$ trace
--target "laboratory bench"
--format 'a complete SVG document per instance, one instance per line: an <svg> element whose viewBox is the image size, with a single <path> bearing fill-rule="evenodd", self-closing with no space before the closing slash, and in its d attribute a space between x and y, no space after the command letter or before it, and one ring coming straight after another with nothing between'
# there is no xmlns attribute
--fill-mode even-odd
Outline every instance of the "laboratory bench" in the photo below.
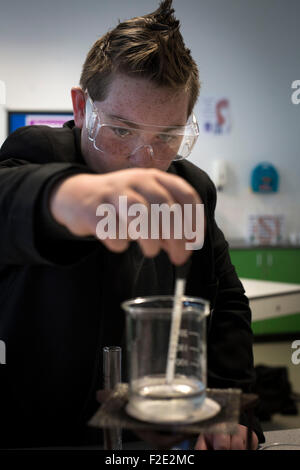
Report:
<svg viewBox="0 0 300 470"><path fill-rule="evenodd" d="M275 245L254 245L242 240L230 240L229 247L231 260L244 286L247 295L249 299L252 312L252 327L255 337L255 341L290 340L300 338L300 245L294 245L287 243L283 243Z"/></svg>

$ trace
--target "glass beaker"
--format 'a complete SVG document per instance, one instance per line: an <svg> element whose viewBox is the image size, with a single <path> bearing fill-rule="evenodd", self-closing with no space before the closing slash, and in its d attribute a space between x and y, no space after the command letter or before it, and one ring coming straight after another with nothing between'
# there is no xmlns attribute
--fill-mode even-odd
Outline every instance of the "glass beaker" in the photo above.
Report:
<svg viewBox="0 0 300 470"><path fill-rule="evenodd" d="M171 382L166 379L167 364L170 357L169 343L174 302L174 296L155 296L132 299L121 304L126 313L127 341L127 350L129 369L129 403L127 409L128 413L139 419L152 422L170 422L175 423L197 421L197 413L205 398L206 382L206 316L209 312L209 303L201 298L182 297L182 312L174 365L174 371Z"/></svg>

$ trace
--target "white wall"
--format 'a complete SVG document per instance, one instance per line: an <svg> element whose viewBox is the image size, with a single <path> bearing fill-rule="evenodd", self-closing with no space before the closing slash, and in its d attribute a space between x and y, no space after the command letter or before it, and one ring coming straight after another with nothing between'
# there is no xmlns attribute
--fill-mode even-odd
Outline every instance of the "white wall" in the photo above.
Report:
<svg viewBox="0 0 300 470"><path fill-rule="evenodd" d="M217 157L227 160L229 171L229 182L227 188L219 196L217 219L228 237L242 237L246 235L247 217L248 213L286 213L288 231L300 231L300 169L299 144L300 105L296 106L291 103L291 82L300 78L299 61L299 29L300 1L294 0L174 0L177 16L181 19L182 29L186 43L191 49L200 69L203 96L222 95L230 99L233 119L233 132L226 136L212 137L201 135L191 160L210 173L212 160ZM50 2L43 0L2 0L0 8L0 79L5 81L7 89L7 108L12 109L64 110L71 109L70 87L78 84L82 64L88 50L96 39L120 20L152 11L159 5L157 0L54 0ZM255 164L265 160L272 162L279 170L281 178L279 195L256 196L249 192L250 172Z"/></svg>
<svg viewBox="0 0 300 470"><path fill-rule="evenodd" d="M217 219L228 236L235 237L246 236L247 214L254 213L286 214L287 232L294 231L300 232L300 164L299 151L300 105L296 106L291 103L291 82L300 77L299 62L299 49L300 35L299 24L300 2L296 0L285 1L281 0L212 0L199 3L198 13L185 29L194 32L190 36L191 46L195 53L202 77L203 84L202 93L207 95L216 93L227 96L231 101L233 120L233 131L229 136L209 137L203 136L198 143L194 160L209 172L211 168L211 160L217 156L227 161L229 169L229 183L224 192L219 194ZM272 162L279 170L281 179L280 192L276 195L255 195L249 191L250 172L257 163L265 160Z"/></svg>

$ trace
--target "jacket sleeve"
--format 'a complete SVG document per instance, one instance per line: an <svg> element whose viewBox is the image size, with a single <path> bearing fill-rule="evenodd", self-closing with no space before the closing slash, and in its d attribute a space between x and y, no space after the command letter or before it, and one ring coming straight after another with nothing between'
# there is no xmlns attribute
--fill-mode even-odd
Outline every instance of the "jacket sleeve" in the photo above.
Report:
<svg viewBox="0 0 300 470"><path fill-rule="evenodd" d="M49 251L47 248L53 237L53 230L50 239L44 230L50 225L46 218L50 215L44 213L50 185L54 184L60 178L64 178L76 174L89 172L88 168L82 165L65 162L57 162L50 146L43 142L36 143L36 135L20 130L11 135L2 146L0 153L0 263L8 265L43 264L50 265L57 264L65 264L72 261L64 255L54 257L48 255ZM61 238L71 236L59 228L57 223L57 236ZM38 145L37 149L33 145Z"/></svg>
<svg viewBox="0 0 300 470"><path fill-rule="evenodd" d="M209 191L208 208L210 223L208 224L213 251L215 284L215 296L213 301L208 333L208 380L209 386L219 388L239 388L246 393L251 393L255 380L255 375L253 359L253 335L251 327L251 312L248 299L245 295L245 291L230 260L228 245L222 232L217 225L214 215L216 203L216 190L212 183ZM264 442L264 436L258 419L253 415L252 427L258 436L260 442ZM240 424L249 425L249 416L242 411L240 418Z"/></svg>
<svg viewBox="0 0 300 470"><path fill-rule="evenodd" d="M208 323L207 346L208 372L208 387L227 388L231 387L240 388L245 392L250 391L254 378L252 346L251 313L248 300L242 285L231 262L229 253L228 244L222 232L215 221L215 212L217 196L215 186L207 174L190 162L185 161L176 163L173 169L193 186L199 194L204 205L205 215L207 220L205 239L202 249L194 251L192 258L192 264L187 284L187 291L189 295L196 295L208 299L211 305L211 313Z"/></svg>
<svg viewBox="0 0 300 470"><path fill-rule="evenodd" d="M248 299L230 259L228 244L215 219L215 212L217 197L215 186L206 173L189 162L177 162L177 172L193 185L198 192L203 202L207 221L207 231L203 248L194 252L192 258L192 264L187 284L187 295L196 295L210 300L211 312L207 324L207 385L211 388L239 388L245 393L251 393L255 378L252 349L253 345L253 336L251 326L251 312ZM253 421L253 428L258 436L261 443L265 440L258 420L254 416ZM242 413L240 417L240 424L250 425L248 414Z"/></svg>
<svg viewBox="0 0 300 470"><path fill-rule="evenodd" d="M216 286L215 297L213 301L208 338L209 347L208 356L212 358L209 363L210 379L214 386L239 387L248 393L254 378L252 347L251 312L249 306L249 302L242 285L231 262L229 253L228 244L222 232L218 227L214 215L214 211L216 203L216 192L213 185L210 189L211 196L208 201L210 222L208 228L212 245L214 265L214 279Z"/></svg>

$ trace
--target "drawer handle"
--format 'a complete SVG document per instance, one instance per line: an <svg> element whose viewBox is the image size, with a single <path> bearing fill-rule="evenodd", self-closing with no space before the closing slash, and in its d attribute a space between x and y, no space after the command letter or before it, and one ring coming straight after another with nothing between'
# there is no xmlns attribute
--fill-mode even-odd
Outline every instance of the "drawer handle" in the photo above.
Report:
<svg viewBox="0 0 300 470"><path fill-rule="evenodd" d="M261 253L257 253L256 258L256 266L262 266L262 255Z"/></svg>

